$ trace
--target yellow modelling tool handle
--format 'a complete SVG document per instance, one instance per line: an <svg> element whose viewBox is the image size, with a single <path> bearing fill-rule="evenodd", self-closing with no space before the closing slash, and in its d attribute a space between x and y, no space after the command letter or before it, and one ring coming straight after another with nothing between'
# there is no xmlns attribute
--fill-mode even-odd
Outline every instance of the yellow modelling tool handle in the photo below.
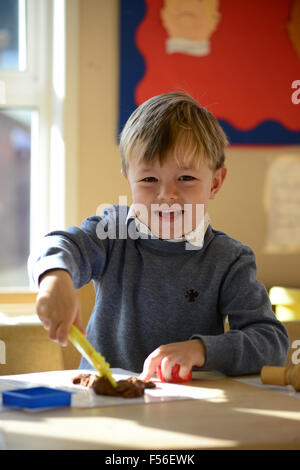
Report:
<svg viewBox="0 0 300 470"><path fill-rule="evenodd" d="M86 338L79 330L75 325L72 325L69 332L69 339L75 347L81 354L97 371L99 376L105 376L109 380L113 387L117 386L116 382L112 376L112 373L109 365L106 361L104 357L96 351Z"/></svg>

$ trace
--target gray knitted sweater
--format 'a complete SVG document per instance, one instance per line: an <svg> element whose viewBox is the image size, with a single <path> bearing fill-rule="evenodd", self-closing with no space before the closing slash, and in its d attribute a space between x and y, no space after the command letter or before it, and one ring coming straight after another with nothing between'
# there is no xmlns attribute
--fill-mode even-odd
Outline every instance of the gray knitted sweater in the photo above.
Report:
<svg viewBox="0 0 300 470"><path fill-rule="evenodd" d="M101 217L96 216L86 219L80 228L72 227L65 231L53 231L44 238L38 250L32 253L29 259L29 271L36 285L41 274L50 269L58 268L65 269L71 274L75 288L79 288L93 280L96 294L95 306L87 328L87 336L96 349L104 355L111 366L141 373L145 358L159 346L167 343L185 341L197 337L202 339L206 349L206 362L203 369L217 370L227 375L238 375L258 373L263 365L284 365L289 345L287 333L284 327L274 316L265 287L256 278L256 266L255 257L251 249L227 235L208 226L205 235L203 248L195 250L187 250L185 241L172 243L135 232L136 236L127 236L130 225L136 222L132 219L126 220L128 206L110 206ZM80 368L91 368L86 361L82 359ZM224 325L227 316L230 329L224 333Z"/></svg>

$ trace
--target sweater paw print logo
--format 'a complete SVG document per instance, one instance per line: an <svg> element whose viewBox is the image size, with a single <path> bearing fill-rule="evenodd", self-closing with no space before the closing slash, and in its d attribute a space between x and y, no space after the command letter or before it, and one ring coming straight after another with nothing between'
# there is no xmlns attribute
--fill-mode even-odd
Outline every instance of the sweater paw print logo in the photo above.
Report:
<svg viewBox="0 0 300 470"><path fill-rule="evenodd" d="M199 294L198 292L193 289L189 289L191 290L186 291L185 296L188 300L190 302L194 302L198 296Z"/></svg>

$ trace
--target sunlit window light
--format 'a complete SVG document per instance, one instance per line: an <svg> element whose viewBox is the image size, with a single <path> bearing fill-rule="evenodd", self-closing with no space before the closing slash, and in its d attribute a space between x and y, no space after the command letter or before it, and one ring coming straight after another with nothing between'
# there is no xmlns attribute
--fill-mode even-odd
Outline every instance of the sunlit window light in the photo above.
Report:
<svg viewBox="0 0 300 470"><path fill-rule="evenodd" d="M273 417L275 418L288 419L298 421L300 420L300 412L295 411L283 410L276 409L274 410L266 409L262 409L240 408L235 408L236 411L243 413L256 414L256 415Z"/></svg>
<svg viewBox="0 0 300 470"><path fill-rule="evenodd" d="M53 25L53 85L54 91L57 97L62 100L65 96L65 0L54 0Z"/></svg>
<svg viewBox="0 0 300 470"><path fill-rule="evenodd" d="M60 228L64 228L65 220L65 197L64 192L65 170L65 145L59 128L54 125L51 129L51 150L50 173L50 193L51 197L50 204L50 224L51 230Z"/></svg>
<svg viewBox="0 0 300 470"><path fill-rule="evenodd" d="M30 195L30 250L32 250L40 236L40 233L38 229L40 222L40 206L42 202L41 199L46 193L46 187L43 192L41 192L37 183L40 179L40 161L39 154L40 156L39 137L39 115L38 111L32 111L31 116L31 167L30 176L31 182L36 184L31 184ZM42 206L45 207L45 204Z"/></svg>
<svg viewBox="0 0 300 470"><path fill-rule="evenodd" d="M18 9L19 13L18 20L18 38L19 60L19 71L25 71L27 67L27 52L26 29L26 0L18 0Z"/></svg>

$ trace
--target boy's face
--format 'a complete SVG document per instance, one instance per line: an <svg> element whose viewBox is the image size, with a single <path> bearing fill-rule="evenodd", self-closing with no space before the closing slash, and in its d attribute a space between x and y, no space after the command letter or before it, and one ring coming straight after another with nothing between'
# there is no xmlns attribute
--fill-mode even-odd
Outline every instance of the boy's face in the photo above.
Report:
<svg viewBox="0 0 300 470"><path fill-rule="evenodd" d="M226 168L221 168L213 172L206 163L202 163L198 169L191 164L186 166L180 158L178 164L170 153L162 165L158 161L148 167L143 161L139 161L133 156L130 161L126 177L131 189L133 203L139 219L159 238L168 239L180 238L197 227L207 210L208 201L213 198L220 188L226 175Z"/></svg>

